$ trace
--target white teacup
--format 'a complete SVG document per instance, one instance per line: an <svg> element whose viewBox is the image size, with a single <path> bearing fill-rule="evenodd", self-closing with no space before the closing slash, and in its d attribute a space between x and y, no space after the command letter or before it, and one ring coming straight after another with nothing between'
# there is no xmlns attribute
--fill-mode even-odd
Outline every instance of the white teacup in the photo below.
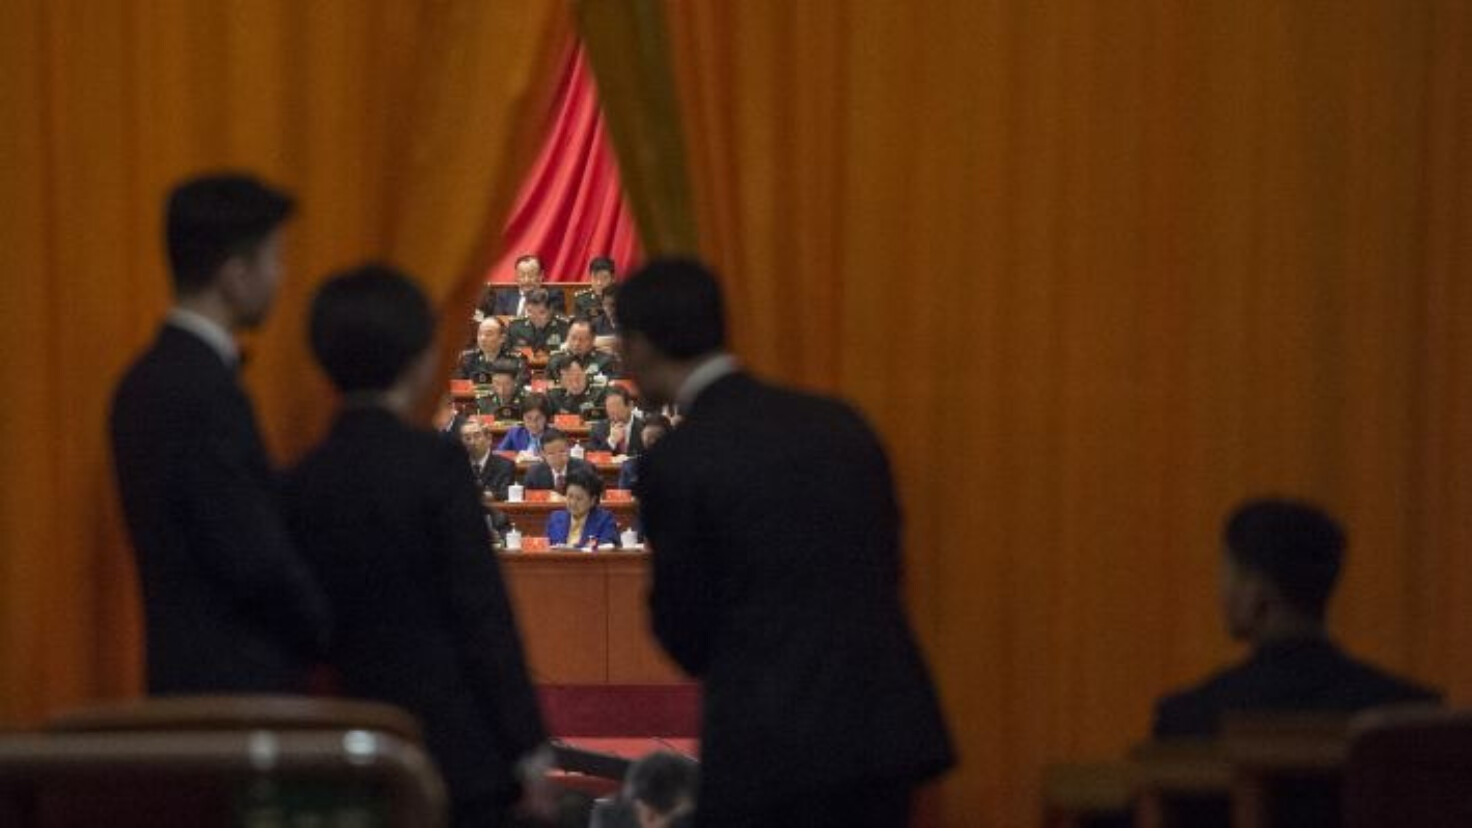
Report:
<svg viewBox="0 0 1472 832"><path fill-rule="evenodd" d="M508 502L523 502L525 497L525 489L523 485L517 484L513 484L508 487Z"/></svg>
<svg viewBox="0 0 1472 832"><path fill-rule="evenodd" d="M639 542L638 535L634 530L630 528L623 531L620 535L620 540L622 548L634 548L638 546Z"/></svg>

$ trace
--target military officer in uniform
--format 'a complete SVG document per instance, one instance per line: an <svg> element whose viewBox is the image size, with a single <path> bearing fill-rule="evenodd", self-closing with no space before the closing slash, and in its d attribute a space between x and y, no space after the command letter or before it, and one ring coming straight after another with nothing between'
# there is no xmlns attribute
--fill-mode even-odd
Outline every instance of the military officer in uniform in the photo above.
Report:
<svg viewBox="0 0 1472 832"><path fill-rule="evenodd" d="M554 412L579 415L586 423L607 418L604 402L607 389L603 384L590 384L588 376L588 368L584 360L573 355L562 366L561 387L549 391L548 398Z"/></svg>
<svg viewBox="0 0 1472 832"><path fill-rule="evenodd" d="M570 322L564 350L554 354L548 359L547 371L549 378L555 382L560 381L561 370L566 363L574 357L579 358L591 375L601 375L607 378L617 378L622 372L617 356L610 352L595 348L593 328L588 320L580 318Z"/></svg>
<svg viewBox="0 0 1472 832"><path fill-rule="evenodd" d="M600 313L602 309L604 291L615 282L615 265L613 259L606 257L597 257L590 262L589 269L591 287L581 290L574 295L573 316L591 318Z"/></svg>
<svg viewBox="0 0 1472 832"><path fill-rule="evenodd" d="M497 422L516 422L521 419L525 393L524 389L520 386L517 365L510 362L497 362L492 367L489 377L490 390L477 397L476 402L477 410L484 415L492 415Z"/></svg>
<svg viewBox="0 0 1472 832"><path fill-rule="evenodd" d="M617 286L611 285L604 289L599 309L591 318L595 336L600 339L614 338L620 334L615 316Z"/></svg>
<svg viewBox="0 0 1472 832"><path fill-rule="evenodd" d="M517 382L524 385L529 378L525 357L510 348L506 338L506 326L496 317L484 319L478 326L476 339L477 347L463 352L454 378L475 380L478 375L489 377L496 362L509 362L517 366Z"/></svg>
<svg viewBox="0 0 1472 832"><path fill-rule="evenodd" d="M513 321L507 331L507 339L514 350L529 348L538 353L549 353L564 347L568 330L568 319L553 314L548 304L548 295L545 289L536 289L527 297L526 316Z"/></svg>

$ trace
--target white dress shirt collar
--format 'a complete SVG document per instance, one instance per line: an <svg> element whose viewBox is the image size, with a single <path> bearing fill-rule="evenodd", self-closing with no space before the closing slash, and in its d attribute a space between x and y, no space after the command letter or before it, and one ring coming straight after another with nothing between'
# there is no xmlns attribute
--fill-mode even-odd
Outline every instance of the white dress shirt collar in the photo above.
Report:
<svg viewBox="0 0 1472 832"><path fill-rule="evenodd" d="M738 364L732 355L722 352L712 356L701 363L687 376L676 395L676 402L682 410L688 410L703 391L716 381L738 369Z"/></svg>
<svg viewBox="0 0 1472 832"><path fill-rule="evenodd" d="M214 321L191 310L176 306L169 311L166 319L168 323L193 334L216 352L227 367L233 369L239 362L239 348L230 333Z"/></svg>

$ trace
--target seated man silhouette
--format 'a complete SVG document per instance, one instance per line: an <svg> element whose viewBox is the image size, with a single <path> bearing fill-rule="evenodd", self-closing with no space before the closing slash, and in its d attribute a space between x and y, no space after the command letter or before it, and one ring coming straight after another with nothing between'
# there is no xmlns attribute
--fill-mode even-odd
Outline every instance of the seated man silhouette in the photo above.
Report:
<svg viewBox="0 0 1472 832"><path fill-rule="evenodd" d="M1157 737L1210 736L1218 732L1224 713L1304 710L1351 712L1384 705L1438 701L1439 693L1389 674L1344 653L1329 636L1324 626L1327 605L1341 570L1346 538L1338 523L1316 507L1296 501L1263 498L1243 504L1225 523L1221 589L1222 613L1232 638L1249 642L1253 651L1246 661L1216 673L1191 688L1165 696L1156 705L1153 734Z"/></svg>

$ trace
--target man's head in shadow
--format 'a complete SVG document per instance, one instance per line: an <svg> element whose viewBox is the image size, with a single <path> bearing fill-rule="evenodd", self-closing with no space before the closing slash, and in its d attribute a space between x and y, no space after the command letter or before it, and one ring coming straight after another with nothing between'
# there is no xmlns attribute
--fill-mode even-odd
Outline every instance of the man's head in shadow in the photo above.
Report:
<svg viewBox="0 0 1472 832"><path fill-rule="evenodd" d="M1239 506L1227 520L1224 531L1220 597L1225 624L1233 638L1258 644L1282 638L1323 635L1326 610L1341 569L1346 538L1339 524L1324 511L1307 503L1283 499L1257 499Z"/></svg>

